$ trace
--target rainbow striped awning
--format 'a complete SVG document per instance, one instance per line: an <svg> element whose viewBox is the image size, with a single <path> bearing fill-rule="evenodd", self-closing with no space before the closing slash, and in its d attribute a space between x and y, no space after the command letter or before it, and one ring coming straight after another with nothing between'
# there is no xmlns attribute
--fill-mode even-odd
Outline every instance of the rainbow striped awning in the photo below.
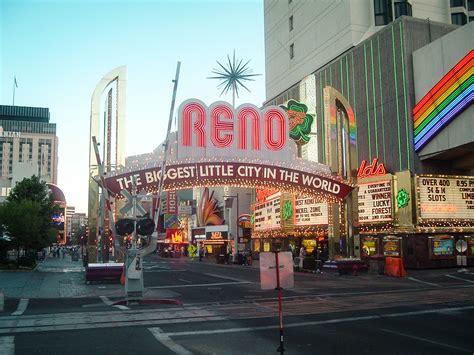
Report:
<svg viewBox="0 0 474 355"><path fill-rule="evenodd" d="M414 137L415 151L419 151L424 146L463 110L472 104L474 100L474 50L472 50L451 69L415 106L413 110L414 126Z"/></svg>

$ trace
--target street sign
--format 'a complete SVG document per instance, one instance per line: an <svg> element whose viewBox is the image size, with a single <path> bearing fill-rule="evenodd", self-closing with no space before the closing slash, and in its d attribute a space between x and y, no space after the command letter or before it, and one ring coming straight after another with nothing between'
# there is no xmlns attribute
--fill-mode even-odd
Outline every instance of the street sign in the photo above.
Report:
<svg viewBox="0 0 474 355"><path fill-rule="evenodd" d="M192 206L190 205L179 205L178 208L178 214L181 215L191 216L192 214Z"/></svg>
<svg viewBox="0 0 474 355"><path fill-rule="evenodd" d="M138 215L144 215L147 213L145 209L141 206L140 201L146 197L146 193L143 191L134 196L128 191L128 190L124 189L121 192L122 196L123 196L127 199L127 203L120 209L120 213L123 215L127 214L133 208L135 203L135 205L136 209L134 218Z"/></svg>
<svg viewBox="0 0 474 355"><path fill-rule="evenodd" d="M261 289L276 289L278 284L277 282L276 261L275 253L269 252L263 252L259 254L260 262L260 275ZM280 287L284 289L293 288L294 284L293 263L292 252L279 252L278 262L279 264Z"/></svg>

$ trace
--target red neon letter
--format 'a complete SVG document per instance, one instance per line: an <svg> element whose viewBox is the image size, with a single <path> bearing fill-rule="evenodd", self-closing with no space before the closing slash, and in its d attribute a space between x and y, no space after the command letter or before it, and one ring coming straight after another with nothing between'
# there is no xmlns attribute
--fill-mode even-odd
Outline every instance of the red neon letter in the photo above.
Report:
<svg viewBox="0 0 474 355"><path fill-rule="evenodd" d="M233 140L233 114L232 110L227 107L223 105L218 105L213 108L211 112L211 140L213 144L217 147L224 148L228 147L232 144ZM229 133L222 133L224 132L231 132Z"/></svg>
<svg viewBox="0 0 474 355"><path fill-rule="evenodd" d="M248 121L247 118L250 118L252 122L252 150L260 150L260 112L255 109L251 107L246 107L239 111L238 116L239 131L238 136L238 149L247 149L247 125Z"/></svg>
<svg viewBox="0 0 474 355"><path fill-rule="evenodd" d="M189 103L184 107L182 117L183 122L182 141L183 146L192 146L192 136L191 127L194 113L196 115L196 119L194 125L194 132L196 135L197 143L197 147L206 147L205 138L205 131L204 127L206 118L206 110L203 106L198 103Z"/></svg>
<svg viewBox="0 0 474 355"><path fill-rule="evenodd" d="M270 109L265 112L264 116L265 138L264 136L266 146L271 150L275 151L280 150L285 146L287 134L286 129L285 115L279 110L274 109ZM274 140L273 133L273 121L277 126L277 136Z"/></svg>

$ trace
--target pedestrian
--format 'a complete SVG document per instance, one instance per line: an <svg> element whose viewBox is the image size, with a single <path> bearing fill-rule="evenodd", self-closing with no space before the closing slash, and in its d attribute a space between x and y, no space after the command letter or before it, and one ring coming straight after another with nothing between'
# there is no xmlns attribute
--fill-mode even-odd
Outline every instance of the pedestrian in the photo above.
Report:
<svg viewBox="0 0 474 355"><path fill-rule="evenodd" d="M302 269L303 269L303 261L306 254L306 252L304 246L301 246L299 254L299 268Z"/></svg>
<svg viewBox="0 0 474 355"><path fill-rule="evenodd" d="M204 249L202 245L199 248L198 255L199 253L199 262L201 262L204 255Z"/></svg>

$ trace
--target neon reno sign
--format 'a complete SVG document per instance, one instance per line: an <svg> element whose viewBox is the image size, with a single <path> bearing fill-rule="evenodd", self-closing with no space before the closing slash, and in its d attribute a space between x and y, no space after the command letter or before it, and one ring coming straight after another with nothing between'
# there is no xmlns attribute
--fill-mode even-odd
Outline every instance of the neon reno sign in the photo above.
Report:
<svg viewBox="0 0 474 355"><path fill-rule="evenodd" d="M180 105L178 116L178 132L170 142L168 160L164 177L161 171L161 161L147 162L145 166L133 171L128 168L113 171L107 174L105 181L108 190L114 194L119 194L124 188L130 191L134 180L139 190L155 194L162 179L164 191L186 189L196 187L225 186L235 186L289 192L313 197L319 201L338 201L345 198L354 188L347 182L332 174L328 166L315 162L305 160L297 157L296 144L290 139L288 114L282 109L273 105L262 110L251 104L240 105L235 111L227 102L216 102L208 107L199 100L190 99Z"/></svg>
<svg viewBox="0 0 474 355"><path fill-rule="evenodd" d="M208 107L202 101L195 99L189 99L180 105L178 116L178 158L193 157L261 157L264 153L266 160L290 161L289 132L289 122L286 111L276 106L271 106L262 110L251 104L242 104L234 110L231 105L225 102L217 102Z"/></svg>

